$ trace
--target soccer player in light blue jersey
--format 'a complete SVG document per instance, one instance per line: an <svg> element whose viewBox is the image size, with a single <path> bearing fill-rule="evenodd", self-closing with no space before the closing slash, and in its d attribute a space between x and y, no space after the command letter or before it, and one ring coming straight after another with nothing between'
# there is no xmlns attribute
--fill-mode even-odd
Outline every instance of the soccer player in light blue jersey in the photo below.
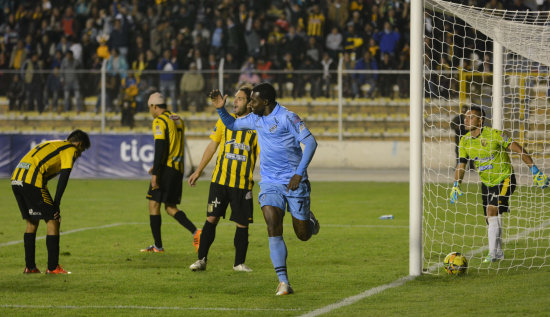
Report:
<svg viewBox="0 0 550 317"><path fill-rule="evenodd" d="M298 238L303 241L308 241L312 234L317 234L319 230L319 224L310 209L310 185L307 174L307 168L313 156L317 146L317 142L300 117L279 104L276 100L276 93L274 87L267 83L260 83L252 89L250 105L253 113L236 119L230 115L224 107L227 95L222 97L219 91L214 91L211 95L212 101L226 127L231 130L256 130L260 149L260 172L261 176L259 200L265 220L267 225L271 260L279 279L276 295L285 295L294 293L288 280L286 263L287 253L286 245L283 239L283 220L287 207L292 216L294 230ZM300 143L305 145L303 152Z"/></svg>

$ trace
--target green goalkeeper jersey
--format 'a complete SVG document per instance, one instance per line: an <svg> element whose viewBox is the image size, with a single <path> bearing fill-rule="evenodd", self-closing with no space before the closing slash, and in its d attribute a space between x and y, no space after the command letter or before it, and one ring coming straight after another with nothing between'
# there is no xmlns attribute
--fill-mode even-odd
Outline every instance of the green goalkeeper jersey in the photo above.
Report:
<svg viewBox="0 0 550 317"><path fill-rule="evenodd" d="M470 132L461 138L459 145L459 157L462 162L469 158L474 161L482 182L487 186L491 187L500 184L506 178L512 174L512 166L507 151L508 146L512 143L511 139L501 131L487 127L483 127L481 134L477 137L472 137Z"/></svg>

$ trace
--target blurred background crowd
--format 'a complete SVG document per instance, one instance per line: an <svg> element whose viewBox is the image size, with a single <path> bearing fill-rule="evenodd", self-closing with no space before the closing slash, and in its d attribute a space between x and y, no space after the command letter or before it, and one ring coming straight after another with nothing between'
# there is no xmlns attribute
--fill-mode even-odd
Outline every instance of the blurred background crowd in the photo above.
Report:
<svg viewBox="0 0 550 317"><path fill-rule="evenodd" d="M350 70L409 70L409 0L207 0L203 1L183 0L137 0L117 1L51 0L19 1L0 1L0 95L9 97L11 110L82 110L82 98L99 95L99 71L105 59L108 74L106 85L108 110L119 111L127 100L136 111L145 111L144 98L153 89L159 89L170 98L175 110L188 110L191 104L196 112L204 109L206 92L217 87L219 66L223 60L225 91L231 92L230 85L268 81L275 83L281 94L286 93L291 97L304 96L306 88L312 98L331 96L331 85L336 80L334 74L339 59L343 57L343 68ZM345 76L344 97L393 97L392 85L397 81L391 75L363 74ZM408 95L408 74L397 79L400 96ZM467 2L483 6L493 2ZM523 5L521 0L514 0L511 4Z"/></svg>

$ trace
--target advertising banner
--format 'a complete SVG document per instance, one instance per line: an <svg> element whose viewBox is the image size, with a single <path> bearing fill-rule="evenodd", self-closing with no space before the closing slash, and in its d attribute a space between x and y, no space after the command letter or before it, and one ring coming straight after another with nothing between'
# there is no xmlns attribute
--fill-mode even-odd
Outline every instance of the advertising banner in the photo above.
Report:
<svg viewBox="0 0 550 317"><path fill-rule="evenodd" d="M148 171L152 166L154 158L154 141L152 135L146 134L130 134L126 135L116 134L106 134L96 135L90 134L91 147L78 159L71 174L71 178L148 178ZM2 134L0 138L0 177L9 177L17 164L27 152L38 144L47 140L65 139L68 135L48 134Z"/></svg>

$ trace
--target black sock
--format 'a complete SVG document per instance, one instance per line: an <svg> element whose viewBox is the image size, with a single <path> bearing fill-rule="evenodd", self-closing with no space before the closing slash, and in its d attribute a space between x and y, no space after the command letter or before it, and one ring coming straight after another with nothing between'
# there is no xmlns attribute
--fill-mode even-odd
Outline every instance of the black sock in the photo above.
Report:
<svg viewBox="0 0 550 317"><path fill-rule="evenodd" d="M214 241L216 233L216 228L217 224L213 224L207 221L206 220L202 230L202 231L199 248L198 251L198 257L199 259L206 258L210 247Z"/></svg>
<svg viewBox="0 0 550 317"><path fill-rule="evenodd" d="M46 238L46 243L48 254L48 270L52 271L56 269L59 264L59 246L60 236L58 235L47 235Z"/></svg>
<svg viewBox="0 0 550 317"><path fill-rule="evenodd" d="M245 262L246 255L249 242L248 239L248 228L237 227L234 238L235 254L235 258L234 267Z"/></svg>
<svg viewBox="0 0 550 317"><path fill-rule="evenodd" d="M179 210L174 214L174 218L183 226L187 229L193 234L194 234L197 229L195 225L187 218L185 213L183 211Z"/></svg>
<svg viewBox="0 0 550 317"><path fill-rule="evenodd" d="M35 257L35 247L36 233L24 233L24 239L25 259L26 267L30 269L32 269L36 268Z"/></svg>
<svg viewBox="0 0 550 317"><path fill-rule="evenodd" d="M150 215L150 225L156 248L161 248L163 247L162 243L161 232L161 223L162 223L160 215Z"/></svg>

